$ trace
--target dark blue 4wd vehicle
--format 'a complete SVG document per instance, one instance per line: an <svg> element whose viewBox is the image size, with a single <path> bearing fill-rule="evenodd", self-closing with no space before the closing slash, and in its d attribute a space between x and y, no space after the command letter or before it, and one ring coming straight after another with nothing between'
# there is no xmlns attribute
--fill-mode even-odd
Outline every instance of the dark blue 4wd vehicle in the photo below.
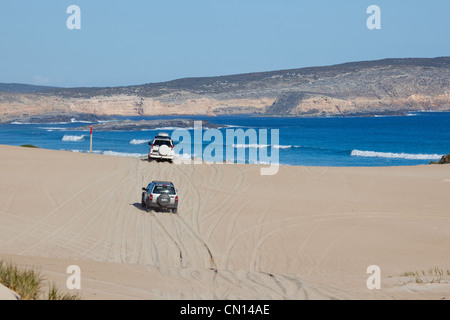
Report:
<svg viewBox="0 0 450 320"><path fill-rule="evenodd" d="M172 182L162 181L152 181L147 187L143 187L142 198L141 203L143 207L147 210L158 209L166 209L171 210L173 214L177 213L178 204L179 200L177 191Z"/></svg>

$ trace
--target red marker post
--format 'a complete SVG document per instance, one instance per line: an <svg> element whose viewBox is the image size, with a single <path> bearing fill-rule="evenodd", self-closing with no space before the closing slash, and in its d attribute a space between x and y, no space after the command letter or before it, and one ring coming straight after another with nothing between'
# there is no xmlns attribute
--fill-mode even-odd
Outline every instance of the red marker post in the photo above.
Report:
<svg viewBox="0 0 450 320"><path fill-rule="evenodd" d="M92 140L93 130L93 126L91 123L90 130L90 152L89 152L91 155L92 151Z"/></svg>

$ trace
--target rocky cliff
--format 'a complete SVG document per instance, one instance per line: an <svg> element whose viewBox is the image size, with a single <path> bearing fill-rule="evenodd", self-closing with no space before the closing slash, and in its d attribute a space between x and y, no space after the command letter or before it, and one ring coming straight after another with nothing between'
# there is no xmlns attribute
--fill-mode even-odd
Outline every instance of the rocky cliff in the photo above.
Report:
<svg viewBox="0 0 450 320"><path fill-rule="evenodd" d="M96 116L117 115L194 115L251 114L289 116L360 115L383 114L399 114L419 110L450 111L450 56L437 58L423 58L391 59L357 62L328 66L214 77L181 79L168 82L121 87L103 88L63 88L20 86L20 90L16 90L14 85L0 85L0 121L5 122L28 116L43 114L59 115L70 114L91 114Z"/></svg>

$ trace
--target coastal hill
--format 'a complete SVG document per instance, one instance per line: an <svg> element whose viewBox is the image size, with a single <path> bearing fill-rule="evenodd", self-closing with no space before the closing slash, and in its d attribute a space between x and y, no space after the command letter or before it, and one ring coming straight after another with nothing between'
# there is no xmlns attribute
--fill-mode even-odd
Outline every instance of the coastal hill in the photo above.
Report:
<svg viewBox="0 0 450 320"><path fill-rule="evenodd" d="M450 111L450 57L439 57L435 58L413 58L355 62L326 66L212 77L186 78L166 82L117 87L56 88L18 84L0 84L0 122L14 121L21 118L45 114L58 116L84 114L96 117L116 115L200 115L249 114L288 116L334 116L386 114L402 114L409 112L424 110L435 111Z"/></svg>

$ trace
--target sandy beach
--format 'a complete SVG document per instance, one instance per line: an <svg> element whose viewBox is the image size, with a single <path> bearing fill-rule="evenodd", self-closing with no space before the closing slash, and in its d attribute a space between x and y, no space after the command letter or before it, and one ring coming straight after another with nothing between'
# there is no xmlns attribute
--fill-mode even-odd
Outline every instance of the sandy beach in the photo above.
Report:
<svg viewBox="0 0 450 320"><path fill-rule="evenodd" d="M0 260L10 261L18 265L38 268L47 279L54 281L65 291L79 293L82 299L450 299L450 165L425 165L406 167L325 167L281 166L276 176L261 176L259 165L149 163L143 159L6 146L0 146ZM179 191L180 199L178 214L163 212L148 212L140 206L141 188L153 180L168 180L173 182ZM81 289L69 291L66 287L69 265L78 265L81 271ZM381 289L367 289L367 279L372 275L366 272L370 265L379 265ZM443 270L442 275L431 270Z"/></svg>

